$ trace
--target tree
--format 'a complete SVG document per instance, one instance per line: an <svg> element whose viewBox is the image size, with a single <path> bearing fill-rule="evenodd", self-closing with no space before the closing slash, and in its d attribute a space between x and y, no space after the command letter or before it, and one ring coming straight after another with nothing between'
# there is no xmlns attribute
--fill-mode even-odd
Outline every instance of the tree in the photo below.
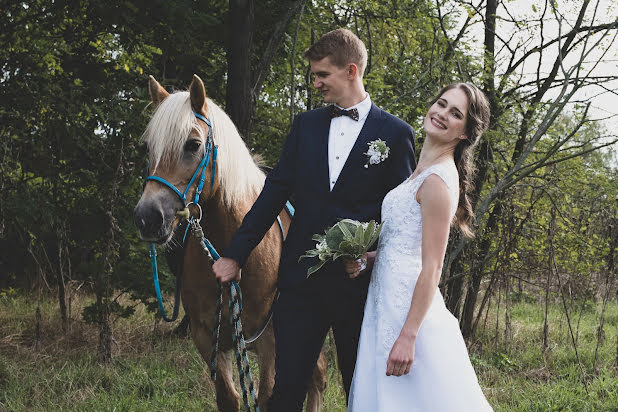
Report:
<svg viewBox="0 0 618 412"><path fill-rule="evenodd" d="M476 193L475 210L480 236L473 253L475 257L467 266L471 278L468 283L461 321L463 334L470 337L474 312L486 261L491 245L491 238L504 211L502 200L506 190L540 168L608 146L617 141L615 136L609 141L592 140L596 145L586 148L568 144L589 119L587 107L580 111L580 120L573 128L547 148L542 157L532 160L531 156L552 125L582 88L610 81L615 77L595 76L595 69L599 61L605 58L605 52L595 58L592 65L586 64L593 50L603 44L606 52L613 43L618 22L599 23L596 9L588 16L589 1L584 1L576 14L575 21L567 23L567 19L555 3L546 2L543 8L534 7L533 11L539 15L538 19L516 20L506 4L499 3L495 0L489 0L477 6L464 3L471 13L481 17L485 30L483 83L493 113L490 129L480 146L477 164L479 171L475 179ZM449 309L457 314L463 286L461 274L464 268L460 253L470 242L461 238L452 249L448 257L449 275L453 280L448 289ZM539 69L532 80L520 75L522 68L534 58L539 59L538 67L551 67L545 76ZM514 33L503 34L497 20L511 22ZM508 160L501 171L495 168L496 155ZM545 27L550 13L554 16L556 28ZM501 152L496 141L508 140L507 150ZM530 36L530 31L538 31L539 36ZM501 45L496 51L496 41ZM557 94L550 98L550 91ZM488 177L495 179L491 184Z"/></svg>
<svg viewBox="0 0 618 412"><path fill-rule="evenodd" d="M274 2L268 6L261 8L272 12L266 18L270 21L273 27L266 41L262 40L260 47L254 47L255 16L254 5L254 0L229 0L227 61L228 73L226 103L226 111L234 122L245 140L249 139L257 102L265 78L291 21L307 0L288 0L284 2Z"/></svg>

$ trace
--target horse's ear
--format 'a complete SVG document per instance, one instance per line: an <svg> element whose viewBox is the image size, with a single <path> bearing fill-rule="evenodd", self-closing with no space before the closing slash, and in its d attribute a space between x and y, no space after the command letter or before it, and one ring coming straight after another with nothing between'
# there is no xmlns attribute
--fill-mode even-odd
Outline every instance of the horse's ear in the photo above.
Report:
<svg viewBox="0 0 618 412"><path fill-rule="evenodd" d="M204 85L202 81L198 76L194 74L192 81L189 87L192 110L197 113L204 115L206 114L206 95Z"/></svg>
<svg viewBox="0 0 618 412"><path fill-rule="evenodd" d="M149 93L151 98L154 105L157 106L167 97L170 95L155 79L151 74L149 77Z"/></svg>

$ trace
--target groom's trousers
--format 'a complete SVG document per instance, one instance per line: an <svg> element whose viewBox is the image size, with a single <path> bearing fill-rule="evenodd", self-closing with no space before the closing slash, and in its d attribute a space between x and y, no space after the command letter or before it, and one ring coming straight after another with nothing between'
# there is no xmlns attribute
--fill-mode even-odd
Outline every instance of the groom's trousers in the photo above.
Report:
<svg viewBox="0 0 618 412"><path fill-rule="evenodd" d="M331 265L331 270L319 271L295 288L280 290L280 296L275 305L273 316L276 352L275 371L275 384L268 408L268 412L284 412L301 411L308 387L312 379L312 374L329 329L332 328L337 350L338 366L341 372L343 384L347 400L353 375L370 274L364 274L354 279L350 279L345 275L342 265Z"/></svg>

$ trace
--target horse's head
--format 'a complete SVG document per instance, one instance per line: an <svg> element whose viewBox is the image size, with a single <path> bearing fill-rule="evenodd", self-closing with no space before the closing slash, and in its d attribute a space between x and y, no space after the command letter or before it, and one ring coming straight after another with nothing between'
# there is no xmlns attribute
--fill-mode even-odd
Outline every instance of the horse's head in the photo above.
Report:
<svg viewBox="0 0 618 412"><path fill-rule="evenodd" d="M200 78L195 74L188 91L169 94L151 75L149 79L149 90L152 101L156 109L148 125L143 137L149 151L149 164L148 177L141 197L134 211L134 221L143 240L160 243L164 243L171 239L173 230L179 221L177 213L185 209L186 205L194 200L196 191L201 180L203 181L203 196L208 196L213 190L211 179L212 161L214 145L212 127L207 117L208 110L204 86Z"/></svg>

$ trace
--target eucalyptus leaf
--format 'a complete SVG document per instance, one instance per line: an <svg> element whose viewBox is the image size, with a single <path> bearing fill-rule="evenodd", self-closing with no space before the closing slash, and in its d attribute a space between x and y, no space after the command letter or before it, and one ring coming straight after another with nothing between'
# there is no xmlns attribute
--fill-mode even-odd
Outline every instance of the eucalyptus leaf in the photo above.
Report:
<svg viewBox="0 0 618 412"><path fill-rule="evenodd" d="M359 225L356 229L356 232L354 237L354 241L356 244L363 245L364 243L364 230L363 225Z"/></svg>
<svg viewBox="0 0 618 412"><path fill-rule="evenodd" d="M327 261L320 261L319 263L313 266L312 266L308 269L307 276L308 277L320 269L326 262Z"/></svg>
<svg viewBox="0 0 618 412"><path fill-rule="evenodd" d="M366 230L365 228L363 243L366 244L373 244L372 240L376 231L376 224L373 220L368 223Z"/></svg>
<svg viewBox="0 0 618 412"><path fill-rule="evenodd" d="M328 247L335 250L344 238L344 234L338 225L335 225L327 231L325 237Z"/></svg>
<svg viewBox="0 0 618 412"><path fill-rule="evenodd" d="M349 227L347 226L349 226L346 222L342 221L337 224L337 227L339 227L345 237L349 238L352 237L352 233Z"/></svg>

